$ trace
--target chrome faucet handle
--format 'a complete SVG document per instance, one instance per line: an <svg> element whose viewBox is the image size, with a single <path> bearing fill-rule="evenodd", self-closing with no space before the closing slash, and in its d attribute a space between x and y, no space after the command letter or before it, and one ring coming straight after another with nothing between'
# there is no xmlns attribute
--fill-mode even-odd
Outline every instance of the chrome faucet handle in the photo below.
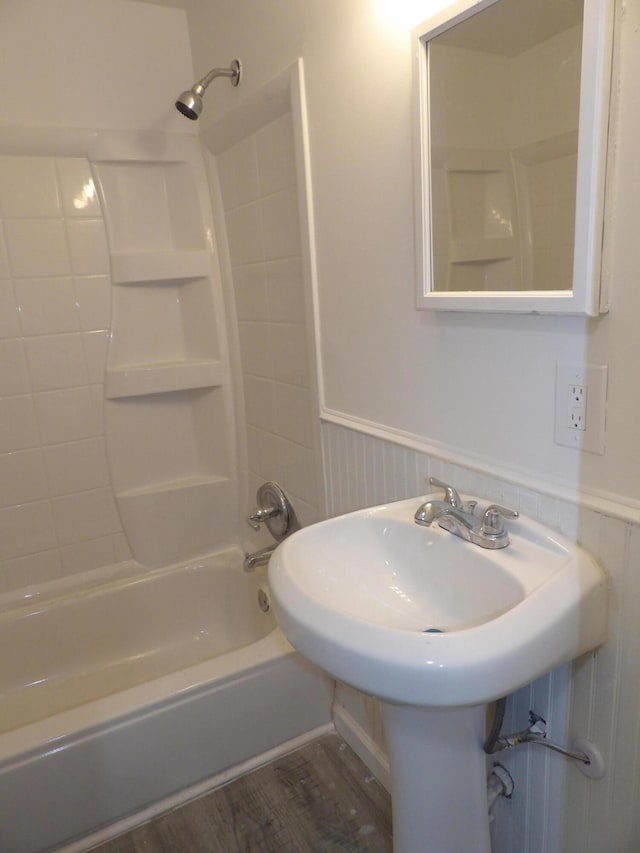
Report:
<svg viewBox="0 0 640 853"><path fill-rule="evenodd" d="M500 534L504 532L505 528L503 518L510 518L515 519L519 517L519 513L515 511L497 504L491 504L484 512L482 518L481 531L486 534Z"/></svg>
<svg viewBox="0 0 640 853"><path fill-rule="evenodd" d="M273 506L269 506L265 507L260 507L248 516L247 521L250 526L256 531L260 529L260 524L265 522L266 520L275 516L280 512L280 508Z"/></svg>
<svg viewBox="0 0 640 853"><path fill-rule="evenodd" d="M259 530L260 524L264 523L270 533L278 543L289 535L301 528L292 505L284 491L276 482L268 481L259 487L256 494L257 508L247 518L248 523L255 531Z"/></svg>
<svg viewBox="0 0 640 853"><path fill-rule="evenodd" d="M453 507L460 509L463 508L463 503L456 489L452 486L434 477L429 477L428 481L430 485L433 485L444 489L445 493L445 501Z"/></svg>

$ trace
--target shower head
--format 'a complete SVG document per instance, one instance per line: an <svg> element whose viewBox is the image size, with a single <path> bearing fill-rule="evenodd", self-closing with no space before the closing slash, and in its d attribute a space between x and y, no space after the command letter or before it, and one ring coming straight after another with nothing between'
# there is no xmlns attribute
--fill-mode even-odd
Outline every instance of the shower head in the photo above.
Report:
<svg viewBox="0 0 640 853"><path fill-rule="evenodd" d="M200 86L196 85L191 90L183 92L176 101L175 105L179 112L191 120L197 120L203 108L203 101L201 95L205 90Z"/></svg>
<svg viewBox="0 0 640 853"><path fill-rule="evenodd" d="M230 79L231 84L235 86L239 85L242 71L241 63L238 59L234 59L231 63L229 68L215 68L210 71L197 83L189 90L182 93L176 101L175 105L179 112L191 120L197 120L203 108L203 101L202 96L213 79L217 77L226 77Z"/></svg>

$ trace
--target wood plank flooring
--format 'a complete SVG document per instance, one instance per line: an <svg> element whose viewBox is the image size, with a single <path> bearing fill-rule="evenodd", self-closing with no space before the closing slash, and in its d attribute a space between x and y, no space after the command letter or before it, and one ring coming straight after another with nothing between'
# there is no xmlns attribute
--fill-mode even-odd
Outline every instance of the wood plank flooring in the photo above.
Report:
<svg viewBox="0 0 640 853"><path fill-rule="evenodd" d="M122 836L95 848L94 853L326 853L392 853L390 797L350 748L336 734L328 734L310 744Z"/></svg>

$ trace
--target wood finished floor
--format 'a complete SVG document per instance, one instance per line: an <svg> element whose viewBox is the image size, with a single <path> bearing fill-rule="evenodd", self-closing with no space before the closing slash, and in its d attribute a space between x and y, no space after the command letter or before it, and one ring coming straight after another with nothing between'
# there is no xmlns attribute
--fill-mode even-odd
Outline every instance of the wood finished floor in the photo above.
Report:
<svg viewBox="0 0 640 853"><path fill-rule="evenodd" d="M373 778L364 764L336 734L329 734L310 744L124 835L93 849L95 853L326 853L392 853L390 797L384 788Z"/></svg>

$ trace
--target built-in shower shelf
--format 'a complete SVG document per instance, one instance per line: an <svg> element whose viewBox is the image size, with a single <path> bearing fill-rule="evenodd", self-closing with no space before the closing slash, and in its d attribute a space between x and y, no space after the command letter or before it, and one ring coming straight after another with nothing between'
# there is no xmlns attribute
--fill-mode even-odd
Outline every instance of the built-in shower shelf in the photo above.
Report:
<svg viewBox="0 0 640 853"><path fill-rule="evenodd" d="M117 500L132 501L171 493L214 489L222 484L228 484L228 477L212 475L206 476L193 476L126 490L116 494Z"/></svg>
<svg viewBox="0 0 640 853"><path fill-rule="evenodd" d="M517 251L514 238L472 238L455 240L451 242L449 259L451 263L490 262L514 257Z"/></svg>
<svg viewBox="0 0 640 853"><path fill-rule="evenodd" d="M105 395L107 399L114 399L220 386L223 382L223 367L221 361L205 360L191 360L169 363L134 365L110 368L106 371L105 382Z"/></svg>
<svg viewBox="0 0 640 853"><path fill-rule="evenodd" d="M116 500L125 525L133 552L141 562L150 567L166 565L191 556L234 545L236 504L233 482L226 477L211 475L193 477L141 487L117 493Z"/></svg>
<svg viewBox="0 0 640 853"><path fill-rule="evenodd" d="M237 483L233 466L231 423L232 400L228 386L228 359L224 341L219 340L224 314L217 269L208 237L213 228L200 145L192 134L135 134L130 144L121 144L117 134L102 135L92 150L92 169L104 211L109 246L112 284L111 331L106 359L104 416L111 478L117 506L129 546L137 562L150 567L170 564L232 545L236 535Z"/></svg>
<svg viewBox="0 0 640 853"><path fill-rule="evenodd" d="M210 275L210 258L207 250L177 250L165 252L156 251L140 252L111 252L111 275L114 284L147 284L155 282L187 280Z"/></svg>

